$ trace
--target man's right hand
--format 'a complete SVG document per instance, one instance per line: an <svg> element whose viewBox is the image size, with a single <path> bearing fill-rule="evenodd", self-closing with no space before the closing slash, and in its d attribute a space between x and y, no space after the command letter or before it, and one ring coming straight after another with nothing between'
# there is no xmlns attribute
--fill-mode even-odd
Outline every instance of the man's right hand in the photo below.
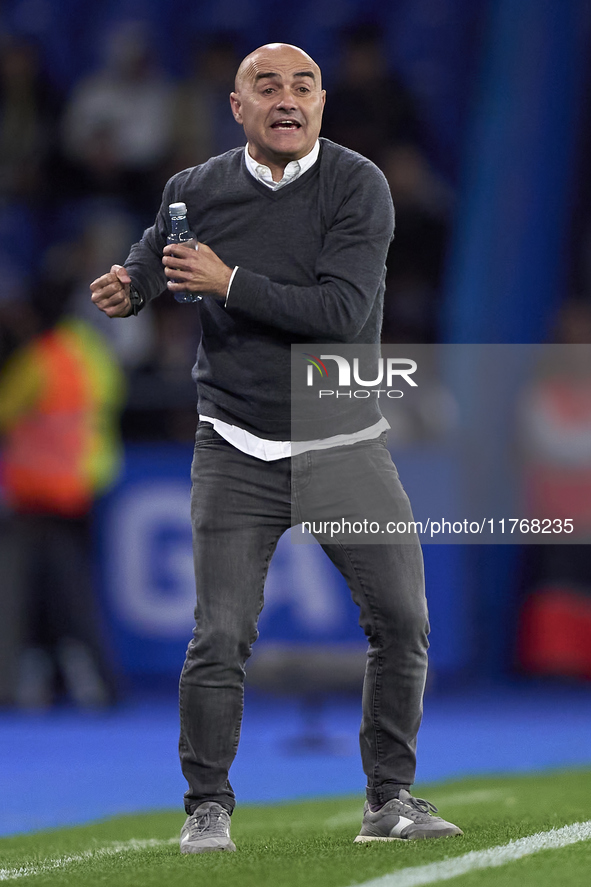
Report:
<svg viewBox="0 0 591 887"><path fill-rule="evenodd" d="M109 317L127 317L131 312L130 288L131 280L125 268L117 264L112 266L110 272L98 278L90 284L92 302Z"/></svg>

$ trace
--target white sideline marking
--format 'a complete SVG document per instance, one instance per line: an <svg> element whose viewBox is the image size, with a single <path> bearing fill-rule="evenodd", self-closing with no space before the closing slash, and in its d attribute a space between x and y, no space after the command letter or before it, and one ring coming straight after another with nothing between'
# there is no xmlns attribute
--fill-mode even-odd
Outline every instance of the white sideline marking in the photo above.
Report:
<svg viewBox="0 0 591 887"><path fill-rule="evenodd" d="M364 882L357 887L417 887L451 879L472 871L493 867L498 867L526 856L548 849L557 849L582 841L591 839L591 820L589 820L512 841L506 844L479 851L473 851L461 856L422 866L410 867Z"/></svg>
<svg viewBox="0 0 591 887"><path fill-rule="evenodd" d="M78 854L65 856L46 860L36 865L22 866L14 868L6 868L0 869L0 881L6 881L46 874L51 871L62 869L74 864L86 861L94 858L98 859L120 855L124 853L139 851L177 843L177 837L166 840L152 839L139 840L135 838L125 842L114 842L99 848L88 850Z"/></svg>
<svg viewBox="0 0 591 887"><path fill-rule="evenodd" d="M557 849L582 841L591 839L591 820L511 841L507 844L479 851L472 851L462 856L427 865L405 868L363 883L358 887L415 887L447 880L475 870L501 866L526 856L548 849ZM95 858L99 859L178 843L176 837L167 840L149 839L144 840L132 839L126 842L114 842L103 847L88 850L78 854L49 859L36 865L0 869L0 881L7 881L40 875Z"/></svg>

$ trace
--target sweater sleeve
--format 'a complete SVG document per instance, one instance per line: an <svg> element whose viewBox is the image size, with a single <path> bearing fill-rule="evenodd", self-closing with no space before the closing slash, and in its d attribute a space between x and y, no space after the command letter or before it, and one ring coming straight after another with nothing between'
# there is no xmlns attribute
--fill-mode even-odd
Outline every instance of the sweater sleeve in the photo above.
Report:
<svg viewBox="0 0 591 887"><path fill-rule="evenodd" d="M148 303L167 289L167 280L162 263L163 250L167 243L168 229L168 205L174 201L173 194L175 187L174 183L177 176L170 180L164 188L161 205L153 226L145 230L140 241L132 245L124 266L128 272L135 287Z"/></svg>
<svg viewBox="0 0 591 887"><path fill-rule="evenodd" d="M369 317L385 277L385 260L394 229L394 212L390 192L385 177L369 160L357 165L345 183L345 193L327 230L321 250L316 259L314 271L317 283L310 286L300 286L275 282L242 266L238 268L228 297L226 309L237 316L242 315L300 337L328 341L353 341L360 333Z"/></svg>

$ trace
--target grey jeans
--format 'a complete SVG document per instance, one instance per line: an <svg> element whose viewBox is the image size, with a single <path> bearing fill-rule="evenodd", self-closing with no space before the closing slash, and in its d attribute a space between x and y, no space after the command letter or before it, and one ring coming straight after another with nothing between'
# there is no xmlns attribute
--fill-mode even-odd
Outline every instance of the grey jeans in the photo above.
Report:
<svg viewBox="0 0 591 887"><path fill-rule="evenodd" d="M197 596L196 623L180 679L180 759L189 788L185 796L185 809L190 813L204 800L215 800L231 812L236 800L227 775L237 751L243 708L244 666L258 635L257 623L263 604L263 590L269 563L281 534L297 520L313 519L315 506L312 492L318 488L330 450L308 453L267 463L240 452L219 436L208 422L198 424L192 471L192 515ZM414 780L416 761L416 739L422 716L422 704L427 667L428 623L421 548L418 540L413 544L322 544L323 549L345 578L360 612L359 621L369 642L363 693L360 744L363 767L367 777L367 798L372 803L383 803L393 797L401 786L410 786ZM410 507L383 438L339 448L345 475L365 470L380 477L379 489L395 503L398 516L403 501L411 517ZM292 501L292 486L297 489L295 516Z"/></svg>

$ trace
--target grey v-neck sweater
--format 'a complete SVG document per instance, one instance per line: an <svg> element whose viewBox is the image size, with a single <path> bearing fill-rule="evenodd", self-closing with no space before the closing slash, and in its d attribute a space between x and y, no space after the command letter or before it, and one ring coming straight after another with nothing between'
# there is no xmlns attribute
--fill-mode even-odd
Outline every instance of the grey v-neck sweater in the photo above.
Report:
<svg viewBox="0 0 591 887"><path fill-rule="evenodd" d="M323 138L317 163L293 182L274 192L254 179L246 168L242 148L234 149L199 166L182 171L168 181L155 225L145 231L141 241L132 247L125 265L136 288L149 301L167 289L161 259L169 229L168 204L182 200L187 204L190 229L230 267L238 266L226 305L208 296L199 303L202 337L193 374L198 389L198 412L239 426L259 436L274 440L309 439L325 436L327 430L312 417L293 435L290 422L291 344L379 344L383 303L386 253L393 235L394 213L388 185L381 171L364 157ZM331 434L350 433L375 423L381 415L375 399L349 405L341 401L331 424ZM195 310L192 305L178 310Z"/></svg>

